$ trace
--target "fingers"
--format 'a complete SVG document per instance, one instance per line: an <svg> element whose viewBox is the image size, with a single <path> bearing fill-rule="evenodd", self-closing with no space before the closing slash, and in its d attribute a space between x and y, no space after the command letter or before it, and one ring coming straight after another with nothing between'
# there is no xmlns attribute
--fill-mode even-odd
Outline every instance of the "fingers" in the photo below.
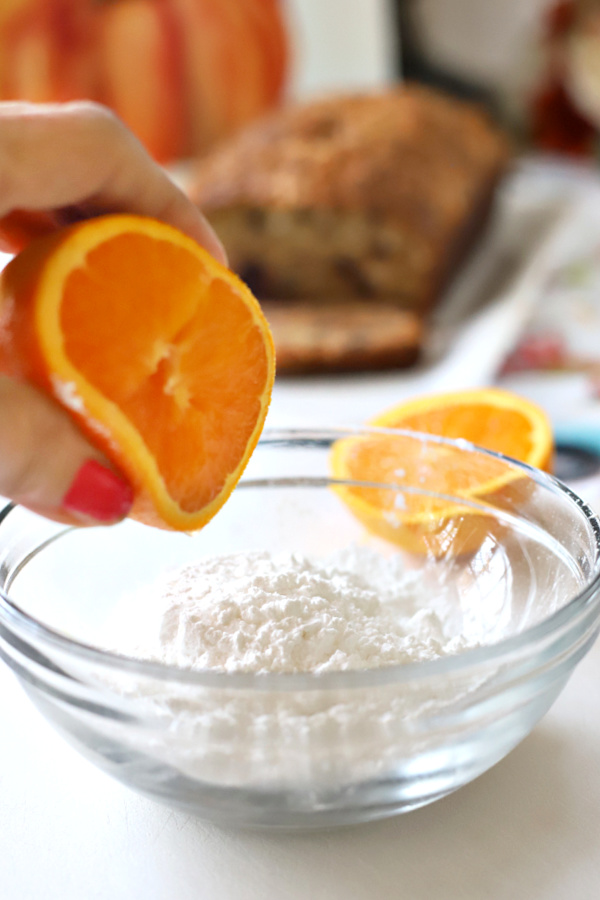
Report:
<svg viewBox="0 0 600 900"><path fill-rule="evenodd" d="M150 216L163 220L191 236L220 261L227 262L222 246L212 229L195 206L152 159L138 140L108 109L93 103L83 101L64 104L30 104L17 102L0 104L0 218L16 210L62 211L65 220L104 213L127 212Z"/></svg>
<svg viewBox="0 0 600 900"><path fill-rule="evenodd" d="M109 524L124 518L130 510L133 500L132 490L99 451L90 445L64 411L29 385L17 383L5 377L0 377L0 406L4 426L0 430L0 494L50 518L82 524Z"/></svg>
<svg viewBox="0 0 600 900"><path fill-rule="evenodd" d="M0 103L0 219L15 219L27 239L33 227L45 229L89 216L114 212L130 212L161 219L191 236L222 262L227 262L222 246L198 210L147 153L140 142L107 109L88 102L64 104ZM129 513L133 500L131 488L82 434L64 410L31 387L0 376L0 408L4 422L0 434L0 494L56 520L83 523L118 521Z"/></svg>

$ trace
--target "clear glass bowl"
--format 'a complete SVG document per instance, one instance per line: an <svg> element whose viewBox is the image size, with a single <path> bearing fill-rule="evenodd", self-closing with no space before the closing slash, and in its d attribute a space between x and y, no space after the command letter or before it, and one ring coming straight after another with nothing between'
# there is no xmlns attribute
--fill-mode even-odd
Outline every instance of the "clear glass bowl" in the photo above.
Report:
<svg viewBox="0 0 600 900"><path fill-rule="evenodd" d="M129 521L110 528L69 529L11 505L0 516L0 652L42 714L89 759L122 782L156 799L221 823L267 827L319 827L370 820L412 810L452 792L493 766L523 739L552 704L597 635L600 617L599 521L579 498L551 477L461 442L377 429L266 432L240 484L224 508L206 528L192 536L151 529ZM449 633L465 636L477 646L453 656L387 667L320 673L234 673L178 668L104 649L107 632L119 649L124 599L144 590L168 569L210 555L255 550L290 551L322 558L353 545L365 545L386 559L399 559L418 581L425 608L443 609ZM385 440L386 453L413 460L409 467L392 466L394 483L340 481L331 476L332 447L344 440L350 454ZM487 472L492 465L495 481L481 498L468 489L474 473ZM441 471L452 471L453 496L439 493Z"/></svg>

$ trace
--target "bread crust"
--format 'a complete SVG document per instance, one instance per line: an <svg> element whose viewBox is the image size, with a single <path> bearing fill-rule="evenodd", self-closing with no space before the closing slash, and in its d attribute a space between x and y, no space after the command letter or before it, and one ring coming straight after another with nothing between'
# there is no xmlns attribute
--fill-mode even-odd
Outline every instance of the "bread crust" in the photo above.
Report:
<svg viewBox="0 0 600 900"><path fill-rule="evenodd" d="M454 214L465 209L464 189L504 164L508 148L505 136L493 126L481 108L414 84L380 93L329 97L306 104L290 105L253 124L202 162L196 184L197 197L207 211L233 205L267 207L283 209L322 208L379 212L394 219L407 217L419 227L428 227L433 211ZM440 193L432 197L432 187L440 188Z"/></svg>

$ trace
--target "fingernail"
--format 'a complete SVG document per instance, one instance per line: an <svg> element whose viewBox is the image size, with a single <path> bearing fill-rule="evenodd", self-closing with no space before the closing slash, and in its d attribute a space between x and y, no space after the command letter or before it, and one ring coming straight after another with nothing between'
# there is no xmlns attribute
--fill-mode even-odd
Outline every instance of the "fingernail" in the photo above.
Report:
<svg viewBox="0 0 600 900"><path fill-rule="evenodd" d="M133 502L133 492L129 484L122 479L119 475L95 460L88 460L81 467L63 499L62 505L65 510L87 520L94 520L101 523L115 522L125 517L130 510Z"/></svg>

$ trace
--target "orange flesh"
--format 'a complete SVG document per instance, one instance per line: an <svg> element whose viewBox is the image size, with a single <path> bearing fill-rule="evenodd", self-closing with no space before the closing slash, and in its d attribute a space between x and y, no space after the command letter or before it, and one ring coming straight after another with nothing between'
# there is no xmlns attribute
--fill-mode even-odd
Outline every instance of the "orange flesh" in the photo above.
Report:
<svg viewBox="0 0 600 900"><path fill-rule="evenodd" d="M418 440L397 435L389 443L383 438L361 438L355 441L344 461L344 476L358 480L400 485L411 485L421 489L459 498L471 498L486 490L488 486L497 480L506 477L510 470L506 462L474 453L469 461L468 471L464 466L464 456L457 460L458 452L454 448L437 445L431 448ZM427 514L445 509L448 505L447 500L407 493L402 496L402 515L408 517L414 514ZM397 494L389 489L350 489L350 492L363 497L369 505L382 510L393 508L397 500Z"/></svg>
<svg viewBox="0 0 600 900"><path fill-rule="evenodd" d="M339 485L337 490L341 498L369 531L412 553L442 556L472 552L503 525L493 514L493 508L510 509L529 495L531 484L510 461L467 449L469 443L548 470L552 463L553 442L551 425L543 410L518 395L491 387L413 399L373 418L371 424L393 431L341 439L332 446L331 468L336 478L361 482L361 486ZM461 441L457 446L431 441L418 433ZM367 486L368 482L395 486L391 489Z"/></svg>
<svg viewBox="0 0 600 900"><path fill-rule="evenodd" d="M233 290L219 277L210 279L201 263L183 246L128 232L105 241L88 253L85 266L72 270L66 281L60 310L65 354L71 363L94 388L118 406L140 434L164 479L168 492L184 511L194 512L207 504L220 493L228 474L235 470L256 426L262 388L268 380L268 365L263 336L248 305L241 303ZM139 305L131 306L132 285L140 284ZM173 444L168 439L175 429L181 438ZM240 367L239 357L253 362ZM218 316L211 315L211 308L220 310ZM215 410L215 398L219 398L219 408ZM165 305L165 296L173 299Z"/></svg>
<svg viewBox="0 0 600 900"><path fill-rule="evenodd" d="M492 388L428 396L415 399L383 413L372 420L373 425L464 440L497 453L547 469L551 468L553 444L551 427L543 411L520 396ZM336 476L355 480L413 486L418 489L460 499L482 498L515 481L518 472L504 461L475 452L466 457L462 449L442 444L429 445L418 438L396 433L388 439L384 435L343 440L333 449L332 466ZM347 495L354 497L374 514L394 509L405 521L447 513L449 500L420 494L403 493L400 508L394 491L371 488L347 488Z"/></svg>
<svg viewBox="0 0 600 900"><path fill-rule="evenodd" d="M529 460L533 448L530 420L523 414L516 410L502 409L499 416L495 408L485 404L462 405L450 406L408 416L398 423L397 427L438 435L453 439L467 437L470 442L521 460Z"/></svg>

